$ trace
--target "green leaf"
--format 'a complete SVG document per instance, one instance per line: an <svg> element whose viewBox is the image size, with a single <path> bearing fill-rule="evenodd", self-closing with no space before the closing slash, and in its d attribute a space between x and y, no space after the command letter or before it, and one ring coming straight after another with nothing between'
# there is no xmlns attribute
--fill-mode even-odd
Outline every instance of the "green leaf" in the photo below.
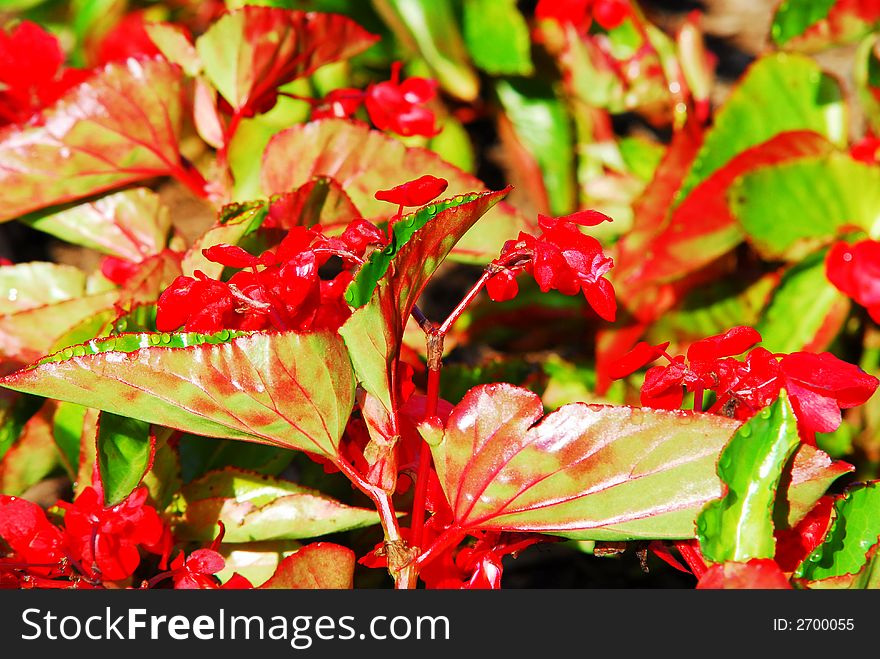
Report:
<svg viewBox="0 0 880 659"><path fill-rule="evenodd" d="M195 77L201 73L203 66L195 47L183 26L171 23L149 22L144 25L145 32L167 60L176 64L190 77Z"/></svg>
<svg viewBox="0 0 880 659"><path fill-rule="evenodd" d="M866 564L869 551L880 542L880 515L876 514L880 506L880 490L877 480L851 489L835 503L835 518L823 543L816 548L798 569L795 576L810 581L839 577L860 572Z"/></svg>
<svg viewBox="0 0 880 659"><path fill-rule="evenodd" d="M517 8L516 0L471 0L463 4L463 27L464 39L471 56L478 67L492 75L515 75L530 76L534 70L531 58L529 28L523 16Z"/></svg>
<svg viewBox="0 0 880 659"><path fill-rule="evenodd" d="M512 124L517 136L539 166L550 205L551 214L555 216L566 215L574 210L577 201L573 138L568 110L556 96L551 85L539 79L526 79L508 80L498 80L495 88L505 112Z"/></svg>
<svg viewBox="0 0 880 659"><path fill-rule="evenodd" d="M345 547L330 543L319 542L306 545L295 553L281 561L273 576L262 585L260 589L351 589L353 585L353 576L356 558L354 552Z"/></svg>
<svg viewBox="0 0 880 659"><path fill-rule="evenodd" d="M216 439L185 434L178 440L178 448L181 466L181 475L184 482L188 483L208 472L230 466L234 466L254 472L269 475L276 475L282 472L292 460L294 453L287 449L278 447L226 439Z"/></svg>
<svg viewBox="0 0 880 659"><path fill-rule="evenodd" d="M825 273L825 249L808 257L785 272L780 284L760 319L755 326L763 338L762 346L774 353L788 353L802 351L818 352L827 348L843 325L850 307L849 299L829 282Z"/></svg>
<svg viewBox="0 0 880 659"><path fill-rule="evenodd" d="M771 34L775 43L781 46L793 38L802 35L809 27L826 18L837 0L784 0L775 13L771 29Z"/></svg>
<svg viewBox="0 0 880 659"><path fill-rule="evenodd" d="M442 88L454 97L464 101L475 101L479 92L479 77L470 65L467 50L456 19L453 3L449 0L373 0L374 7L404 46L422 57L431 69Z"/></svg>
<svg viewBox="0 0 880 659"><path fill-rule="evenodd" d="M0 314L4 315L66 300L82 296L86 288L86 277L82 271L72 266L45 262L31 262L4 266L0 266L0 289L3 293L0 297Z"/></svg>
<svg viewBox="0 0 880 659"><path fill-rule="evenodd" d="M25 224L68 242L86 247L127 260L137 262L162 250L166 246L171 225L170 211L161 201L158 194L147 188L136 188L115 193L59 211L52 211L35 216L23 218Z"/></svg>
<svg viewBox="0 0 880 659"><path fill-rule="evenodd" d="M759 169L744 175L730 188L729 201L732 212L745 231L749 240L764 258L798 260L834 238L843 226L859 226L869 233L876 234L880 229L880 167L859 162L842 153L834 153L823 157L809 158Z"/></svg>
<svg viewBox="0 0 880 659"><path fill-rule="evenodd" d="M824 136L834 144L841 146L846 143L847 135L846 109L838 83L830 76L822 72L817 63L808 57L792 54L773 54L761 58L751 66L715 117L713 127L708 133L694 163L677 196L679 201L685 199L692 190L740 152L768 140L781 131L810 130Z"/></svg>
<svg viewBox="0 0 880 659"><path fill-rule="evenodd" d="M405 326L412 310L428 281L456 243L480 218L509 191L504 190L464 196L429 206L399 221L393 228L394 238L388 248L373 254L346 291L347 300L354 306L362 304L338 331L346 343L358 379L367 391L378 398L389 413L397 410L396 366Z"/></svg>
<svg viewBox="0 0 880 659"><path fill-rule="evenodd" d="M15 443L6 453L0 461L0 490L3 494L15 496L22 494L31 487L39 483L56 470L59 464L59 455L55 448L52 436L51 417L54 406L53 402L46 402L36 413L28 419ZM46 401L38 399L41 403Z"/></svg>
<svg viewBox="0 0 880 659"><path fill-rule="evenodd" d="M129 334L89 342L47 357L36 364L0 379L0 386L72 402L196 434L258 442L309 451L335 459L339 442L354 402L354 381L344 344L335 332L257 334L224 331L209 336L190 333L172 334Z"/></svg>
<svg viewBox="0 0 880 659"><path fill-rule="evenodd" d="M185 486L181 491L183 516L175 525L175 534L193 540L209 540L219 533L218 521L225 525L224 543L240 543L274 540L294 540L319 536L378 524L379 518L375 510L348 506L318 491L303 487L292 482L231 468L222 471L212 472Z"/></svg>
<svg viewBox="0 0 880 659"><path fill-rule="evenodd" d="M247 6L224 14L196 40L195 47L202 62L205 75L236 112L248 114L264 112L277 95L277 87L298 78L308 75L324 64L351 57L365 50L377 39L345 16L286 10L278 8Z"/></svg>
<svg viewBox="0 0 880 659"><path fill-rule="evenodd" d="M0 222L47 207L72 201L138 181L171 174L185 176L178 149L183 95L180 70L163 59L139 60L132 58L125 63L111 63L98 70L85 82L73 88L54 106L45 112L43 123L21 127L10 126L0 131Z"/></svg>
<svg viewBox="0 0 880 659"><path fill-rule="evenodd" d="M152 461L155 448L154 437L151 437L150 424L139 420L102 411L98 418L97 449L97 463L104 494L104 504L108 507L118 504L139 486Z"/></svg>
<svg viewBox="0 0 880 659"><path fill-rule="evenodd" d="M725 486L724 497L707 505L697 518L697 532L703 555L715 564L728 561L745 562L753 558L772 558L775 553L773 510L777 492L785 465L800 443L796 418L784 390L775 402L748 421L739 429L721 453L718 464L718 473Z"/></svg>
<svg viewBox="0 0 880 659"><path fill-rule="evenodd" d="M71 479L75 480L79 469L80 461L80 445L87 409L86 407L72 403L64 402L59 402L53 420L53 436L62 458L62 462Z"/></svg>
<svg viewBox="0 0 880 659"><path fill-rule="evenodd" d="M5 392L0 398L0 461L2 461L5 455L21 435L27 422L40 410L44 403L44 399L36 396L11 394L10 392Z"/></svg>
<svg viewBox="0 0 880 659"><path fill-rule="evenodd" d="M399 140L361 124L338 119L325 119L291 127L274 136L263 155L262 185L265 194L281 193L295 189L317 176L327 176L339 183L365 217L380 221L390 219L397 211L396 206L376 199L374 193L429 174L447 180L449 185L445 193L449 197L487 190L486 186L478 179L441 160L437 154L422 148L405 147ZM507 203L498 205L458 242L451 256L457 260L484 264L497 256L506 241L516 237L519 231L529 231L533 226Z"/></svg>
<svg viewBox="0 0 880 659"><path fill-rule="evenodd" d="M865 38L858 47L855 57L854 75L857 95L863 112L870 128L875 135L880 131L880 97L876 95L880 87L880 55L878 34L874 33Z"/></svg>

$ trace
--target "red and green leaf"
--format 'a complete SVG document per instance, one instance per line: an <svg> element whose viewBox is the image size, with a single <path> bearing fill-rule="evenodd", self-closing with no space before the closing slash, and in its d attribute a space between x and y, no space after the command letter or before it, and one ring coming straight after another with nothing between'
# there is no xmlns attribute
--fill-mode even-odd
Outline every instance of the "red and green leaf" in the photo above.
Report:
<svg viewBox="0 0 880 659"><path fill-rule="evenodd" d="M875 4L869 0L785 0L776 11L771 28L771 36L778 47L806 52L814 52L835 46L840 46L855 41L875 29L880 18L880 11Z"/></svg>
<svg viewBox="0 0 880 659"><path fill-rule="evenodd" d="M182 334L125 334L65 349L27 368L0 379L1 386L72 402L201 435L245 440L310 451L333 459L354 401L354 382L343 340L331 332L260 334L223 331L214 335Z"/></svg>
<svg viewBox="0 0 880 659"><path fill-rule="evenodd" d="M357 208L367 217L379 221L388 219L397 211L396 207L375 198L375 192L428 174L448 181L446 195L451 196L483 191L487 188L480 180L443 161L434 153L426 149L404 146L399 140L359 124L337 119L324 119L286 129L273 137L263 155L262 183L264 194L288 193L320 175L332 178L343 188ZM484 264L497 256L506 240L516 236L519 230L529 230L531 226L522 215L506 204L499 205L485 216L476 228L463 237L452 252L452 258Z"/></svg>
<svg viewBox="0 0 880 659"><path fill-rule="evenodd" d="M163 59L129 60L125 63L110 63L69 92L52 109L45 111L45 121L39 125L5 128L0 133L0 222L50 206L69 202L135 182L159 176L175 175L192 183L192 175L184 170L178 150L182 116L182 88L180 70Z"/></svg>
<svg viewBox="0 0 880 659"><path fill-rule="evenodd" d="M204 74L237 114L248 116L266 111L274 105L278 87L293 80L310 74L323 65L353 56L367 49L377 38L343 15L295 11L272 7L246 6L225 14L196 40L195 47L202 63Z"/></svg>

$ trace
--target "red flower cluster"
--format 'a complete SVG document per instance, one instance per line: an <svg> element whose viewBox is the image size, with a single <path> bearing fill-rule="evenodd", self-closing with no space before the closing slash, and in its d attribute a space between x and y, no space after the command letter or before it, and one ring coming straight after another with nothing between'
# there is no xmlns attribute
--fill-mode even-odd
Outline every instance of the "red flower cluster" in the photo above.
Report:
<svg viewBox="0 0 880 659"><path fill-rule="evenodd" d="M116 61L121 62L131 57L138 58L151 57L161 54L145 29L146 17L144 10L129 12L100 40L95 57L98 65Z"/></svg>
<svg viewBox="0 0 880 659"><path fill-rule="evenodd" d="M487 292L494 301L510 300L519 292L515 277L523 269L534 277L542 292L554 289L568 296L582 292L593 309L605 320L612 321L616 318L616 301L612 284L602 276L613 267L613 260L605 255L598 240L581 232L577 225L593 226L612 219L598 211L586 210L556 219L539 214L539 223L542 233L537 237L521 232L516 240L506 242L500 257L489 266L497 272L487 281Z"/></svg>
<svg viewBox="0 0 880 659"><path fill-rule="evenodd" d="M589 28L593 19L605 30L611 30L621 25L626 18L631 14L632 8L627 0L539 0L535 10L535 16L539 19L551 19L563 24L571 24L584 34Z"/></svg>
<svg viewBox="0 0 880 659"><path fill-rule="evenodd" d="M878 385L878 379L827 352L818 354L800 352L784 355L773 354L761 347L754 347L762 338L754 328L740 326L723 333L692 343L685 356L670 357L665 351L667 344L652 346L644 342L638 344L609 370L609 376L615 379L623 377L663 356L669 361L669 365L652 367L647 371L641 391L641 401L644 406L665 409L679 409L686 389L695 393L695 409L701 409L703 392L710 389L716 393L716 400L709 412L746 420L775 400L783 387L788 392L804 438L809 440L815 432L831 432L841 424L841 410L861 405L872 396ZM732 358L750 349L744 360Z"/></svg>
<svg viewBox="0 0 880 659"><path fill-rule="evenodd" d="M258 258L237 246L221 244L202 251L210 261L239 270L227 281L214 280L197 270L194 277L178 276L160 297L157 306L157 330L174 331L183 326L186 331L209 333L225 329L254 330L267 329L309 331L327 328L338 328L351 312L342 297L353 276L350 268L362 262L367 246L385 246L388 240L384 233L368 221L360 219L351 223L339 237L329 237L316 230L298 226L290 230L275 250L264 251ZM318 270L333 256L341 257L343 268L332 280L322 280Z"/></svg>
<svg viewBox="0 0 880 659"><path fill-rule="evenodd" d="M836 243L828 253L826 260L826 275L832 284L859 304L867 308L869 314L876 323L880 323L880 241L864 240L851 245L844 242Z"/></svg>
<svg viewBox="0 0 880 659"><path fill-rule="evenodd" d="M22 21L10 32L0 30L0 124L11 123L24 123L39 115L40 111L57 100L69 89L85 79L88 72L71 68L63 69L64 55L57 38L32 22Z"/></svg>
<svg viewBox="0 0 880 659"><path fill-rule="evenodd" d="M0 495L0 536L11 549L11 555L0 560L0 571L13 575L12 587L34 585L64 587L85 585L76 577L84 577L86 585L102 582L125 580L133 574L141 560L140 549L166 556L170 548L171 536L154 508L146 504L147 490L140 487L121 503L108 508L103 507L100 494L89 486L72 503L58 502L57 506L64 510L63 529L52 524L39 506L20 498Z"/></svg>
<svg viewBox="0 0 880 659"><path fill-rule="evenodd" d="M350 118L363 104L374 125L381 130L386 130L405 136L419 135L431 138L438 133L435 115L426 105L436 96L437 84L434 80L418 77L412 77L400 82L400 62L393 64L390 80L371 85L364 91L348 88L334 90L323 99L312 111L312 120L329 117Z"/></svg>

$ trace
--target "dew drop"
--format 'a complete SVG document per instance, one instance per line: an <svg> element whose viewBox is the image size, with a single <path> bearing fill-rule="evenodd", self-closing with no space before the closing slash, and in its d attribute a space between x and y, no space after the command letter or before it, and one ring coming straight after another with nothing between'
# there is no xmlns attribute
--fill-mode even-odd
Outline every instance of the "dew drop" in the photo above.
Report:
<svg viewBox="0 0 880 659"><path fill-rule="evenodd" d="M165 344L169 344L171 340L171 338L170 334L166 333L162 333L161 338L161 342Z"/></svg>
<svg viewBox="0 0 880 659"><path fill-rule="evenodd" d="M154 345L158 345L160 342L160 336L158 335L153 334L149 336L149 340L150 344Z"/></svg>
<svg viewBox="0 0 880 659"><path fill-rule="evenodd" d="M752 430L751 426L747 425L745 425L739 430L739 434L744 437L750 437L752 434Z"/></svg>
<svg viewBox="0 0 880 659"><path fill-rule="evenodd" d="M217 338L221 340L221 341L225 341L229 339L230 338L230 334L229 330L222 330L217 334Z"/></svg>
<svg viewBox="0 0 880 659"><path fill-rule="evenodd" d="M85 348L81 345L80 345L73 347L73 352L74 356L84 356L86 352Z"/></svg>
<svg viewBox="0 0 880 659"><path fill-rule="evenodd" d="M769 419L771 415L771 411L770 408L765 408L761 411L760 415L762 419Z"/></svg>
<svg viewBox="0 0 880 659"><path fill-rule="evenodd" d="M64 349L63 348L62 355L64 358L71 358L73 355L73 349L69 347Z"/></svg>
<svg viewBox="0 0 880 659"><path fill-rule="evenodd" d="M128 325L126 320L125 319L121 319L117 322L116 327L118 331L124 331L126 330Z"/></svg>
<svg viewBox="0 0 880 659"><path fill-rule="evenodd" d="M429 204L431 205L426 206L425 210L430 214L433 215L437 213L437 205L433 204Z"/></svg>

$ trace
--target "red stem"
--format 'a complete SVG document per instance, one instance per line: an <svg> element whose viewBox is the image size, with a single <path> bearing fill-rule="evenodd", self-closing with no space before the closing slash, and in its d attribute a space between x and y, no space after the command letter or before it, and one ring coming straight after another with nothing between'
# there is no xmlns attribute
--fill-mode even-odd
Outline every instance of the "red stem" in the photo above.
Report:
<svg viewBox="0 0 880 659"><path fill-rule="evenodd" d="M694 393L693 410L699 412L703 412L703 402L704 390L701 386L695 388Z"/></svg>
<svg viewBox="0 0 880 659"><path fill-rule="evenodd" d="M675 541L674 544L682 557L688 565L698 580L706 573L707 567L705 562L695 540L687 541Z"/></svg>
<svg viewBox="0 0 880 659"><path fill-rule="evenodd" d="M432 455L428 442L422 441L419 454L419 464L415 487L411 519L411 545L420 548L423 541L428 479L430 478L430 471L432 464ZM425 419L436 417L439 397L440 368L431 368L428 372L427 394L426 398Z"/></svg>

